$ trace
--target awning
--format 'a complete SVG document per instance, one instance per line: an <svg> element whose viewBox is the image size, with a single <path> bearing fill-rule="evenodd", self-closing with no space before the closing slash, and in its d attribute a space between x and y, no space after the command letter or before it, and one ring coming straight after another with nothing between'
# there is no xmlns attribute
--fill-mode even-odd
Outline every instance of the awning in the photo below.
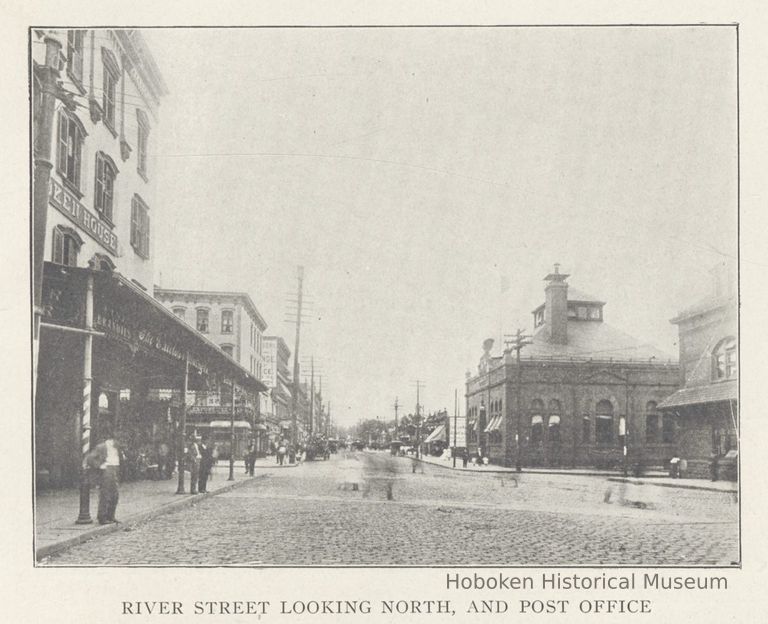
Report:
<svg viewBox="0 0 768 624"><path fill-rule="evenodd" d="M531 425L539 425L543 424L543 417L540 415L533 415L531 418Z"/></svg>
<svg viewBox="0 0 768 624"><path fill-rule="evenodd" d="M445 432L445 425L441 423L436 429L432 431L429 435L424 441L424 443L428 443L436 441L444 438Z"/></svg>
<svg viewBox="0 0 768 624"><path fill-rule="evenodd" d="M488 433L494 431L499 430L502 420L502 415L495 415L490 421L484 431L484 432Z"/></svg>
<svg viewBox="0 0 768 624"><path fill-rule="evenodd" d="M736 380L709 384L708 385L685 388L679 390L658 404L657 409L667 409L677 407L733 400L737 400L738 396L738 389Z"/></svg>
<svg viewBox="0 0 768 624"><path fill-rule="evenodd" d="M549 426L558 425L560 424L560 416L558 415L550 415L549 419L548 420L548 424Z"/></svg>
<svg viewBox="0 0 768 624"><path fill-rule="evenodd" d="M230 421L224 420L215 420L210 422L207 426L213 428L230 428ZM248 421L237 420L233 422L236 429L250 429L251 425ZM207 425L197 425L200 426L205 426Z"/></svg>
<svg viewBox="0 0 768 624"><path fill-rule="evenodd" d="M126 345L134 354L139 351L176 362L182 367L187 356L191 367L205 373L214 371L229 381L233 380L248 391L263 392L268 388L208 338L174 315L172 311L128 279L116 272L72 267L65 267L45 262L43 283L44 307L43 321L46 325L75 329L84 329L86 285L89 276L93 277L93 329L101 333L102 339Z"/></svg>

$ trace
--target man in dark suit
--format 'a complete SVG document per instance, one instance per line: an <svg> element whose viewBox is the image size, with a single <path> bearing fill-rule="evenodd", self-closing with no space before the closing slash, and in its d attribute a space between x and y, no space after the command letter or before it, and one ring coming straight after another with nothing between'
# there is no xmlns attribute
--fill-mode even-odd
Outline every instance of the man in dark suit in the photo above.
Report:
<svg viewBox="0 0 768 624"><path fill-rule="evenodd" d="M198 485L198 493L207 493L207 482L213 466L214 465L213 450L209 440L205 438L199 448L201 454Z"/></svg>

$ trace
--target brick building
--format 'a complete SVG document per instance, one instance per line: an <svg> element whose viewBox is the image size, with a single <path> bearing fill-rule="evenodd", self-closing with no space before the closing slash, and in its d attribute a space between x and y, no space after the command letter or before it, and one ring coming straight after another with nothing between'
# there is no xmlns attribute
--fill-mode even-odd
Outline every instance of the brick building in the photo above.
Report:
<svg viewBox="0 0 768 624"><path fill-rule="evenodd" d="M492 356L493 340L486 340L477 375L469 376L466 384L467 444L470 454L482 453L498 464L514 465L519 459L522 466L619 466L623 464L663 465L676 454L674 420L660 413L657 406L679 387L679 367L667 354L605 323L604 301L571 288L556 264L555 271L546 276L545 301L533 310L534 331L530 344L522 349L519 365L513 352L506 351L500 356Z"/></svg>
<svg viewBox="0 0 768 624"><path fill-rule="evenodd" d="M738 309L733 269L723 264L713 269L714 287L709 296L679 313L671 322L678 326L682 388L659 405L664 413L676 418L679 429L678 451L680 458L686 460L688 475L698 477L720 476L735 479L738 448ZM723 467L718 476L714 474L715 464Z"/></svg>

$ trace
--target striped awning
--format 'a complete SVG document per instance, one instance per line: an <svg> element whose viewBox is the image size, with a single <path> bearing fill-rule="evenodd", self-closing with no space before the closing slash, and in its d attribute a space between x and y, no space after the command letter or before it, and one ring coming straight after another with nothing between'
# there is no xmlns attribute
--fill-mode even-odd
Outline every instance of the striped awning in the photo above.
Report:
<svg viewBox="0 0 768 624"><path fill-rule="evenodd" d="M502 415L497 415L492 417L490 421L484 431L484 432L488 433L494 431L499 430L501 425L502 419Z"/></svg>
<svg viewBox="0 0 768 624"><path fill-rule="evenodd" d="M424 441L424 443L428 443L443 439L445 434L445 425L440 424L436 429L432 431L429 435Z"/></svg>

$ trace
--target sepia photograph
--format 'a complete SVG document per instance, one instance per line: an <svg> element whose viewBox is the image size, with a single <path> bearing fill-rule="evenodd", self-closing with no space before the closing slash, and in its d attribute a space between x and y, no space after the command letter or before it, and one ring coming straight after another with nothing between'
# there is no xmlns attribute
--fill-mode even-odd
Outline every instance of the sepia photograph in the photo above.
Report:
<svg viewBox="0 0 768 624"><path fill-rule="evenodd" d="M741 568L738 26L726 25L95 27L62 24L28 29L31 313L31 378L33 514L30 560L36 567L682 567Z"/></svg>

